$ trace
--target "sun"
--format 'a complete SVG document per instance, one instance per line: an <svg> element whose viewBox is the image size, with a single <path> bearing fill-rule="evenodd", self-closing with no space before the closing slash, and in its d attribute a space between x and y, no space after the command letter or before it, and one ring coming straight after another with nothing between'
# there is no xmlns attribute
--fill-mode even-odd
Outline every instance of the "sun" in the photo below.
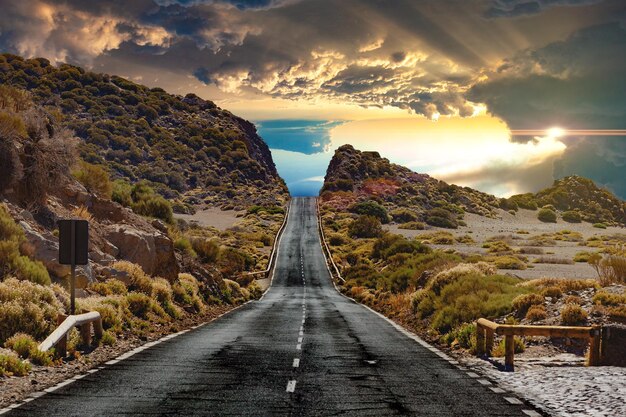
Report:
<svg viewBox="0 0 626 417"><path fill-rule="evenodd" d="M566 133L565 129L558 127L553 127L546 130L547 137L548 136L554 138L563 137Z"/></svg>

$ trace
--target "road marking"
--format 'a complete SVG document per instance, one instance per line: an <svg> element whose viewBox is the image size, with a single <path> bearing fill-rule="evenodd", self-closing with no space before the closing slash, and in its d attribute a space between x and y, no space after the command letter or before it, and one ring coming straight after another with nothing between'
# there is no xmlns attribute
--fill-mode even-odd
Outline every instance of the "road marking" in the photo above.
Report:
<svg viewBox="0 0 626 417"><path fill-rule="evenodd" d="M301 344L303 340L303 337L299 337L298 339L298 343L300 343Z"/></svg>
<svg viewBox="0 0 626 417"><path fill-rule="evenodd" d="M301 350L302 346L301 342L300 344L299 342L296 347L296 351L297 349L298 351Z"/></svg>
<svg viewBox="0 0 626 417"><path fill-rule="evenodd" d="M295 391L296 381L297 380L290 380L287 385L286 392L288 392L292 393Z"/></svg>
<svg viewBox="0 0 626 417"><path fill-rule="evenodd" d="M489 381L485 379L478 379L477 381L482 385L488 386L486 385L491 385L490 381Z"/></svg>
<svg viewBox="0 0 626 417"><path fill-rule="evenodd" d="M522 413L526 414L527 416L534 417L541 417L541 414L533 410L522 410Z"/></svg>
<svg viewBox="0 0 626 417"><path fill-rule="evenodd" d="M520 400L515 397L504 397L505 400L511 404L516 405L524 404L520 401Z"/></svg>
<svg viewBox="0 0 626 417"><path fill-rule="evenodd" d="M303 336L303 332L301 329L299 332L299 336Z"/></svg>
<svg viewBox="0 0 626 417"><path fill-rule="evenodd" d="M301 332L303 332L304 328L302 325L299 330Z"/></svg>
<svg viewBox="0 0 626 417"><path fill-rule="evenodd" d="M474 378L478 378L481 376L473 372L468 372L466 373L469 377Z"/></svg>
<svg viewBox="0 0 626 417"><path fill-rule="evenodd" d="M495 393L501 394L506 392L506 391L498 387L490 387L489 389Z"/></svg>
<svg viewBox="0 0 626 417"><path fill-rule="evenodd" d="M294 368L298 368L300 363L300 359L299 358L295 358L293 361L293 366Z"/></svg>

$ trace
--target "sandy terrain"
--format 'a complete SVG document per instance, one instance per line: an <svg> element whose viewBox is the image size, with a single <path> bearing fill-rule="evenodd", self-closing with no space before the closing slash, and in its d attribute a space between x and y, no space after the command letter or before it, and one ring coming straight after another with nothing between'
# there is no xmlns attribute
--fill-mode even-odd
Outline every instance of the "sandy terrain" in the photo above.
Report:
<svg viewBox="0 0 626 417"><path fill-rule="evenodd" d="M594 228L591 223L568 223L561 220L557 223L545 223L538 220L536 211L520 209L515 216L503 210L499 210L499 218L493 219L466 212L464 220L468 225L455 230L431 227L426 230L407 230L399 229L397 225L386 225L385 228L393 233L411 237L438 230L449 232L456 236L470 235L476 244L432 245L443 250L453 248L462 253L470 254L475 253L485 254L488 252L482 246L486 239L497 235L510 236L510 245L515 249L526 246L528 238L546 233L551 234L564 230L568 230L581 233L585 239L595 235L603 235L626 234L626 228L612 227L605 229ZM543 255L526 255L529 260L528 270L501 270L507 273L528 279L545 277L568 278L596 278L596 274L592 267L586 263L566 264L532 263L536 259L543 256L571 260L578 251L594 251L598 249L581 246L576 242L557 241L555 246L542 246ZM518 234L521 230L529 233Z"/></svg>
<svg viewBox="0 0 626 417"><path fill-rule="evenodd" d="M223 231L235 225L240 219L243 213L232 210L223 211L218 208L208 208L197 211L194 215L180 214L175 214L174 217L178 219L182 219L189 222L195 222L204 227L213 227L221 231Z"/></svg>

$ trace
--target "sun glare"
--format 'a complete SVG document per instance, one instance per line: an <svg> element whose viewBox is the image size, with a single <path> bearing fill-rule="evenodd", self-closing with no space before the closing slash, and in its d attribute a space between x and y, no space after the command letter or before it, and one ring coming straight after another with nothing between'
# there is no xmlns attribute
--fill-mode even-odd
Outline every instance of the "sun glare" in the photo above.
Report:
<svg viewBox="0 0 626 417"><path fill-rule="evenodd" d="M564 136L566 132L563 128L557 127L552 127L546 131L548 137L556 138Z"/></svg>

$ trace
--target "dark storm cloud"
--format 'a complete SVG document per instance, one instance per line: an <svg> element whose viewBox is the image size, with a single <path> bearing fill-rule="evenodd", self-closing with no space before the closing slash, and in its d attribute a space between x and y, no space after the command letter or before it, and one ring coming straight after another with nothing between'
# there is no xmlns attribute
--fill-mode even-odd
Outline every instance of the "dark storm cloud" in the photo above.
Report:
<svg viewBox="0 0 626 417"><path fill-rule="evenodd" d="M525 51L509 61L488 81L472 87L468 94L469 99L486 103L490 112L506 121L511 129L545 129L556 125L566 129L626 129L626 29L619 21L580 30L564 41L550 44L541 49ZM626 137L614 137L591 136L579 138L568 138L563 141L569 146L555 166L555 176L577 174L589 177L611 188L621 196L626 198ZM527 137L513 138L519 142L532 140Z"/></svg>
<svg viewBox="0 0 626 417"><path fill-rule="evenodd" d="M486 16L491 18L506 17L515 17L540 13L545 9L557 6L580 6L593 4L601 2L605 0L493 0L485 13Z"/></svg>

